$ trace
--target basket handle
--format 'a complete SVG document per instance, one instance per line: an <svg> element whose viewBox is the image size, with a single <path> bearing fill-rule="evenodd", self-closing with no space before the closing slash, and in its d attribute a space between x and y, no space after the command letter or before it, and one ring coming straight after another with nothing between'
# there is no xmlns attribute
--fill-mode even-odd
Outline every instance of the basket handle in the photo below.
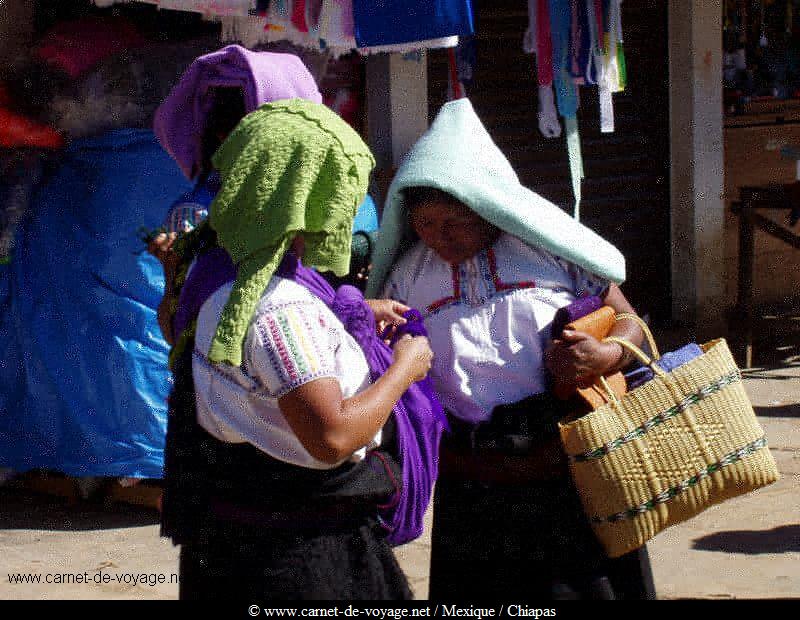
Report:
<svg viewBox="0 0 800 620"><path fill-rule="evenodd" d="M654 361L662 358L654 337L647 323L634 313L620 313L615 315L615 321L627 320L631 320L638 324L642 330L647 340L654 357Z"/></svg>
<svg viewBox="0 0 800 620"><path fill-rule="evenodd" d="M625 339L613 336L610 336L603 339L602 342L612 342L620 345L635 355L643 364L647 366L656 374L662 377L666 377L667 373L655 363L658 358L650 358L638 347L629 341Z"/></svg>
<svg viewBox="0 0 800 620"><path fill-rule="evenodd" d="M619 399L614 391L609 384L605 377L601 375L598 379L599 384L602 388L601 392L605 392L602 395L610 405L612 405L615 409L619 409L621 407L621 403Z"/></svg>

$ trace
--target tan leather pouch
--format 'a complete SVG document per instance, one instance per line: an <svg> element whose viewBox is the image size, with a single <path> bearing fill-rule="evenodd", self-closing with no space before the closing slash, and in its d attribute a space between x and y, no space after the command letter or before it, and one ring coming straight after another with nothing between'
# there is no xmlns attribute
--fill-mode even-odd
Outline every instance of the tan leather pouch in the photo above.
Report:
<svg viewBox="0 0 800 620"><path fill-rule="evenodd" d="M599 340L607 337L616 322L614 309L610 306L604 306L596 311L566 325L564 329L583 332L588 334ZM592 410L596 409L608 401L605 389L597 383L585 388L577 388L569 383L562 382L556 379L552 390L558 399L567 400L575 395ZM618 398L627 392L627 385L624 377L621 372L616 372L604 377L608 385Z"/></svg>

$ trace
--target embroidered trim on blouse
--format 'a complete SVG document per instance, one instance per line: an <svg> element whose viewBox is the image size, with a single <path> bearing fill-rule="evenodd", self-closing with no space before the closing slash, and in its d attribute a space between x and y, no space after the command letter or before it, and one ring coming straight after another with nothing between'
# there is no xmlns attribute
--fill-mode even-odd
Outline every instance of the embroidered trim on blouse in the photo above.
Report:
<svg viewBox="0 0 800 620"><path fill-rule="evenodd" d="M286 306L277 311L259 316L256 322L256 327L265 346L271 366L281 384L287 384L295 387L320 376L332 374L332 370L326 368L319 350L319 346L310 336L313 332L308 314L303 306Z"/></svg>
<svg viewBox="0 0 800 620"><path fill-rule="evenodd" d="M475 284L472 297L468 295L462 283L471 281L466 271L466 262L456 266L451 266L453 289L453 294L435 301L426 308L426 316L432 316L446 308L456 305L463 305L474 306L481 305L493 298L517 290L536 288L536 281L504 282L500 277L497 267L496 256L493 247L487 250L483 250L477 255L478 269L481 280ZM478 289L481 282L485 291L485 295L478 293Z"/></svg>

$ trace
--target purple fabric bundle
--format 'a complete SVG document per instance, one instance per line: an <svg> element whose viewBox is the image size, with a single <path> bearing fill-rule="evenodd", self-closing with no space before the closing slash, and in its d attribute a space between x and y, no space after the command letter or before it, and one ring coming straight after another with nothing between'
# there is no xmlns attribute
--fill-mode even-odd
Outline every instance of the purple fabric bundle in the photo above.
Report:
<svg viewBox="0 0 800 620"><path fill-rule="evenodd" d="M393 409L397 429L398 455L401 462L403 485L398 497L388 505L381 507L382 517L389 531L388 540L393 546L413 541L422 534L424 517L438 473L438 460L439 444L444 426L445 414L428 378L408 389ZM392 351L378 336L373 314L360 291L353 286L342 286L335 293L326 280L313 270L303 266L293 255L288 254L278 273L302 285L328 305L361 347L368 363L373 381L383 375L393 360ZM421 321L412 318L402 328L413 335L427 335Z"/></svg>
<svg viewBox="0 0 800 620"><path fill-rule="evenodd" d="M674 351L665 353L655 363L667 373L694 359L702 355L704 351L695 343L690 343ZM642 366L626 374L625 377L629 391L651 380L654 375L652 369L646 366Z"/></svg>
<svg viewBox="0 0 800 620"><path fill-rule="evenodd" d="M389 531L388 540L393 545L403 544L417 538L422 534L424 517L438 473L438 451L442 432L446 426L446 416L428 377L409 388L394 408L397 433L397 453L401 461L403 480L402 488L392 502L379 508L385 525ZM374 316L359 290L351 286L342 286L335 292L325 279L312 269L306 267L291 253L286 255L277 273L281 277L291 279L303 286L329 306L364 352L373 382L383 375L393 360L392 351L377 335ZM208 252L198 258L182 289L175 321L176 334L180 332L189 321L195 318L206 299L219 287L235 278L236 270L227 253L220 248ZM405 334L427 336L421 316L415 309L404 314L407 323L397 328L396 339Z"/></svg>
<svg viewBox="0 0 800 620"><path fill-rule="evenodd" d="M313 77L300 59L296 55L267 52L254 52L238 45L230 45L218 51L197 58L184 73L177 84L156 112L154 120L154 131L160 143L176 161L187 178L192 179L199 175L201 163L201 139L213 98L210 89L217 87L240 87L244 93L245 113L250 113L265 103L286 99L300 98L321 104L322 98Z"/></svg>
<svg viewBox="0 0 800 620"><path fill-rule="evenodd" d="M197 317L204 302L222 285L235 280L236 274L236 269L228 253L223 248L213 248L207 252L200 254L189 272L179 294L178 305L173 321L174 334L181 334L191 321Z"/></svg>
<svg viewBox="0 0 800 620"><path fill-rule="evenodd" d="M604 304L603 300L597 296L588 296L577 299L573 302L557 311L551 326L551 338L559 338L565 326L574 321L600 309Z"/></svg>

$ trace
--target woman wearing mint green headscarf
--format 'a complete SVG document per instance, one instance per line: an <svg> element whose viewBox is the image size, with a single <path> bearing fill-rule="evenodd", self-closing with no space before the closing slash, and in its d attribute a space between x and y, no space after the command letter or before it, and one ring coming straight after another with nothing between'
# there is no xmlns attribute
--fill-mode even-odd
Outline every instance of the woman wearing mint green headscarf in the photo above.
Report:
<svg viewBox="0 0 800 620"><path fill-rule="evenodd" d="M177 499L190 511L171 511L163 527L181 548L181 598L243 598L251 602L278 599L406 599L412 595L388 544L399 527L391 510L407 490L402 439L407 437L412 402L431 414L434 402L420 397L413 384L426 376L432 356L425 337L403 336L394 347L394 360L382 374L375 372L375 322L392 318L397 306L391 302L368 307L356 289L344 287L335 294L310 266L342 276L349 268L352 225L374 161L366 145L346 123L321 104L296 99L266 104L244 118L213 157L222 182L203 232L207 251L223 252L235 267L230 279L204 300L193 324L184 329L183 347L174 360L175 386L170 401L171 428L185 448L166 463L167 477L181 482L166 489L165 508ZM412 526L405 534L420 535Z"/></svg>
<svg viewBox="0 0 800 620"><path fill-rule="evenodd" d="M433 599L491 598L495 600L539 600L573 598L640 598L647 595L646 556L638 552L611 562L603 556L569 478L555 423L566 413L548 389L550 374L573 386L623 367L628 360L620 345L601 343L585 333L565 330L559 341L550 337L556 311L580 299L593 297L620 312L634 312L617 285L625 276L625 260L615 248L554 205L522 186L465 98L445 104L432 125L407 156L389 190L367 294L384 294L423 311L434 354L431 377L449 418L451 431L442 442L442 468L434 501L430 595ZM636 324L621 320L612 332L638 344L643 336Z"/></svg>

